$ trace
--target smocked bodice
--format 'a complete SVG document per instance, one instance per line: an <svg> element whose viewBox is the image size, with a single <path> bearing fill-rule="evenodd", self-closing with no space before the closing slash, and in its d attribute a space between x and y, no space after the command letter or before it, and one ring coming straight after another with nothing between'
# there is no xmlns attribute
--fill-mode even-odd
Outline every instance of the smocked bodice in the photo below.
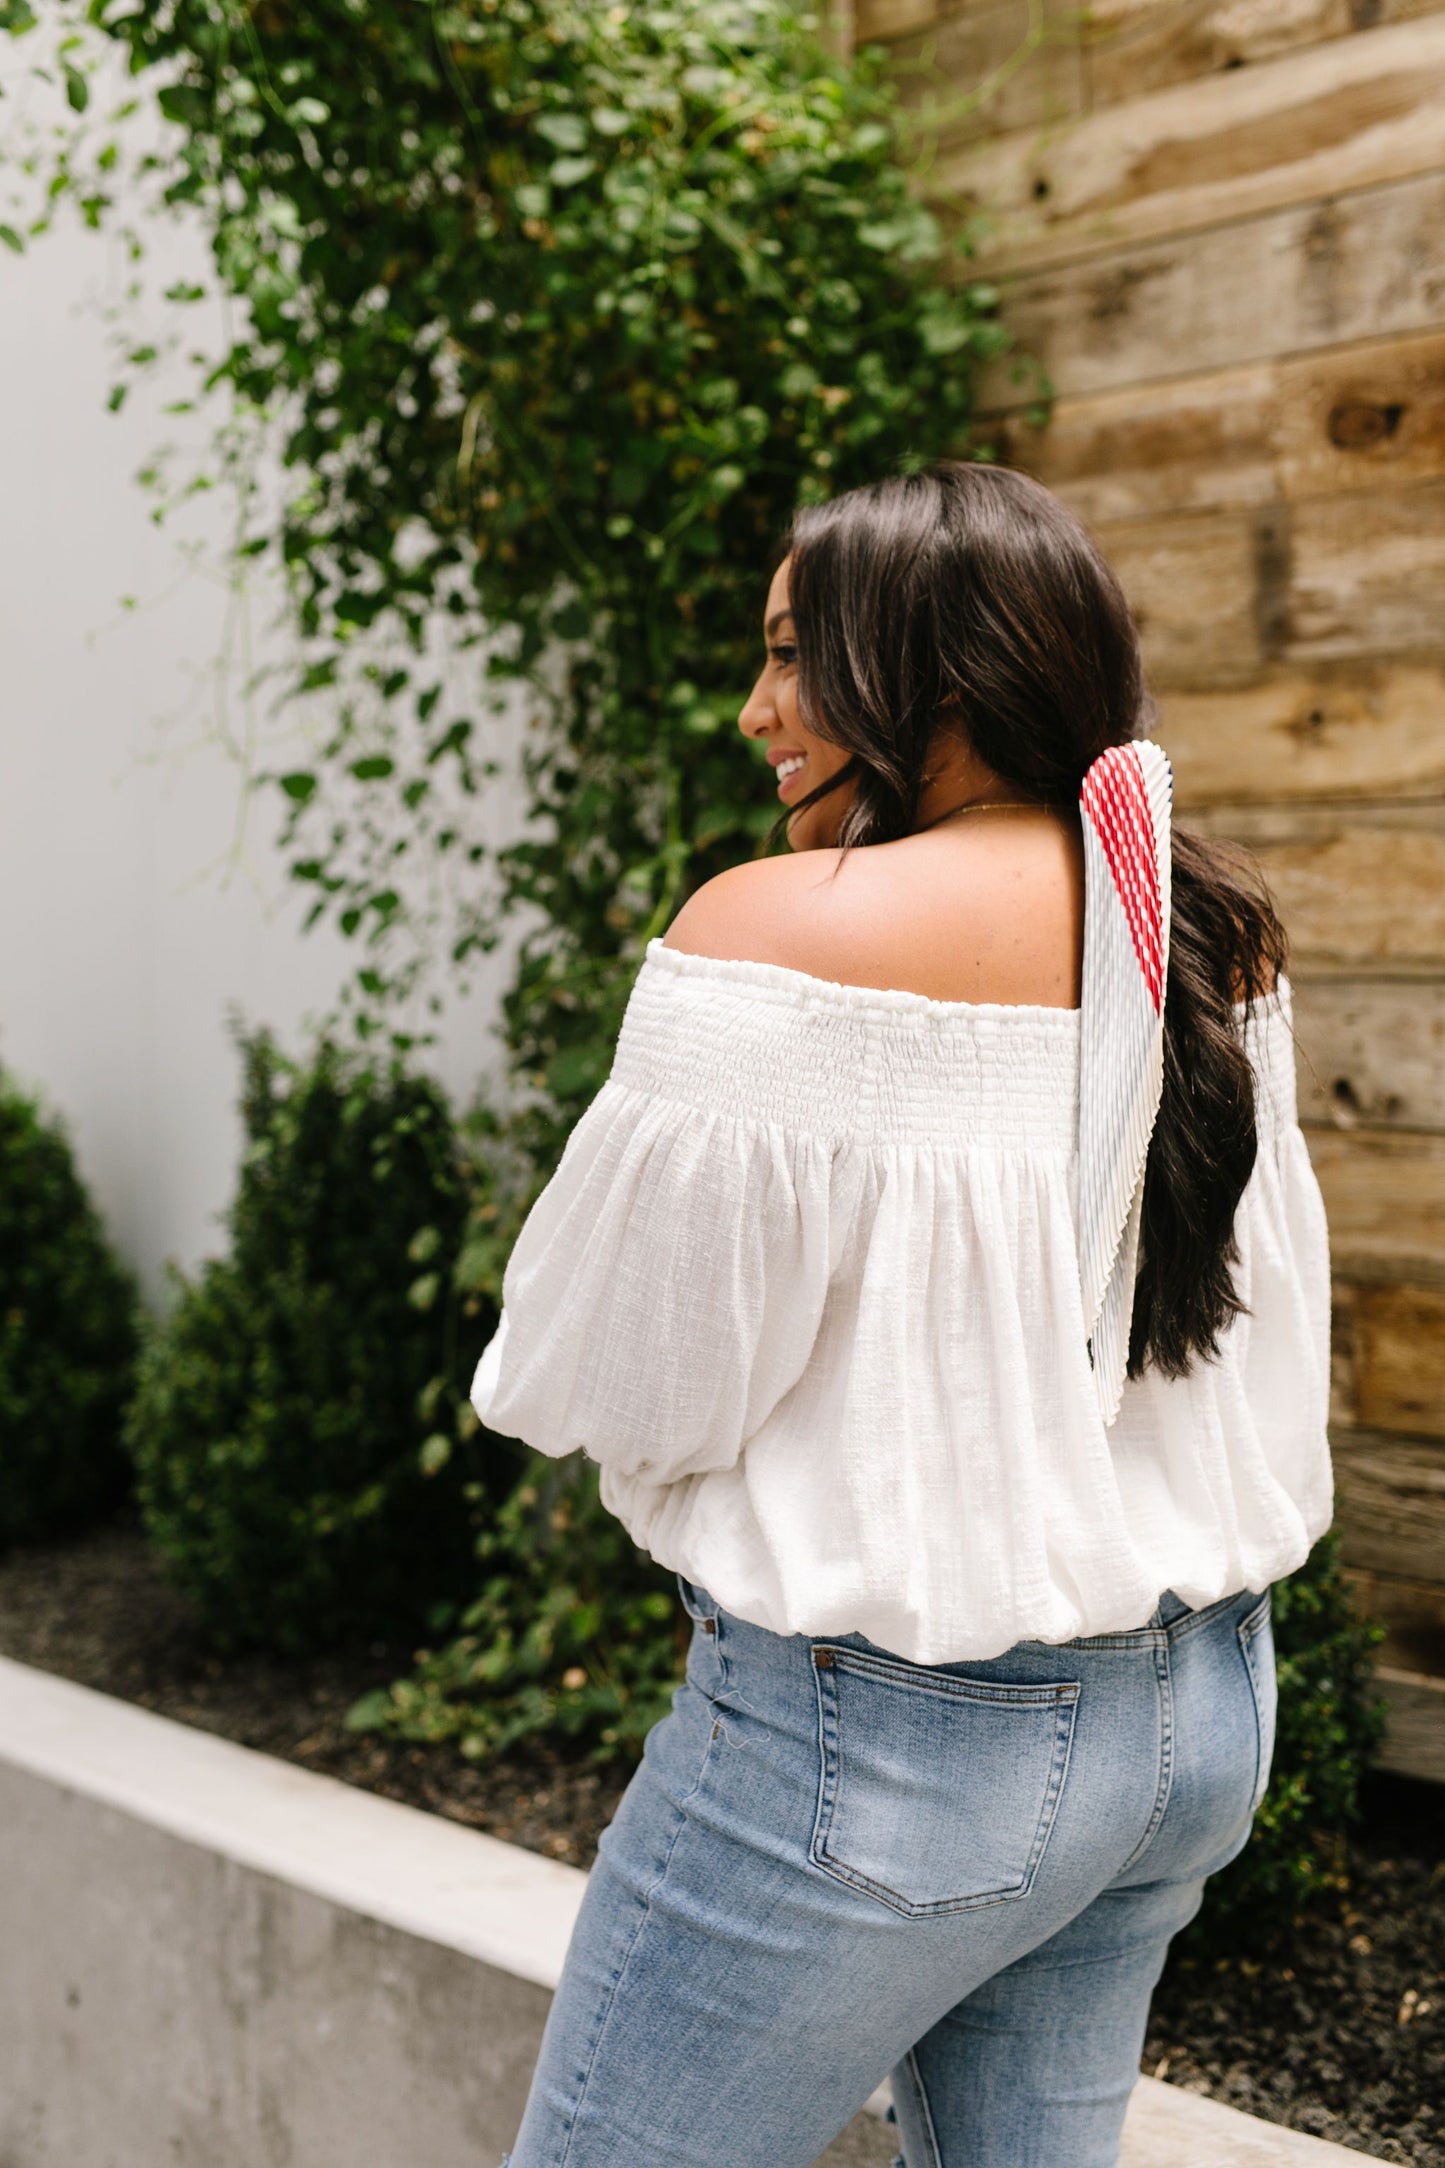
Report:
<svg viewBox="0 0 1445 2168"><path fill-rule="evenodd" d="M619 1034L611 1079L616 1085L744 1119L777 1123L794 1133L858 1144L978 1145L1018 1151L1072 1153L1076 1147L1081 1011L1044 1006L941 1001L907 990L865 988L823 979L780 965L698 955L651 940ZM1271 1130L1295 1120L1296 1098L1288 981L1247 1021L1245 1038L1260 1079L1260 1122Z"/></svg>

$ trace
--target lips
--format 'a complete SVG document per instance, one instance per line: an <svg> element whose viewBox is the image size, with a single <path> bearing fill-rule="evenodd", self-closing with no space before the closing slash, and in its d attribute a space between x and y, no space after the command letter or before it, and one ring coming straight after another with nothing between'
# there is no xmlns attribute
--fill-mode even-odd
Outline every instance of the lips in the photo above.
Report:
<svg viewBox="0 0 1445 2168"><path fill-rule="evenodd" d="M804 756L784 753L775 763L778 777L777 787L779 796L786 796L790 786L802 772L805 763Z"/></svg>

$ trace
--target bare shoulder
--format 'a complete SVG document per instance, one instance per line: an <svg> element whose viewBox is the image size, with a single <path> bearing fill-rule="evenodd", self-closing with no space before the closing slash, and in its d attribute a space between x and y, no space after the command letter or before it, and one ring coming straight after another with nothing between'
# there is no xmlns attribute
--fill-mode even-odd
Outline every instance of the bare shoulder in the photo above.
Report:
<svg viewBox="0 0 1445 2168"><path fill-rule="evenodd" d="M739 865L703 885L688 901L665 936L667 946L717 958L775 964L842 985L913 992L941 1001L1077 1008L1082 935L1082 854L1078 834L1054 824L1006 834L998 828L965 836L941 829L850 852L824 848Z"/></svg>
<svg viewBox="0 0 1445 2168"><path fill-rule="evenodd" d="M664 935L664 946L712 958L777 964L823 976L837 976L830 967L850 954L845 928L857 885L836 882L840 851L821 849L744 862L708 880L689 897ZM849 911L839 908L846 888Z"/></svg>
<svg viewBox="0 0 1445 2168"><path fill-rule="evenodd" d="M1016 826L1003 823L967 834L936 832L847 853L827 848L744 862L705 882L684 904L664 936L664 946L712 958L778 965L842 985L914 991L940 1001L1073 1008L1080 1003L1084 905L1082 846L1076 825ZM1261 993L1274 991L1274 972L1263 957L1256 970ZM1236 974L1236 1000L1246 991Z"/></svg>

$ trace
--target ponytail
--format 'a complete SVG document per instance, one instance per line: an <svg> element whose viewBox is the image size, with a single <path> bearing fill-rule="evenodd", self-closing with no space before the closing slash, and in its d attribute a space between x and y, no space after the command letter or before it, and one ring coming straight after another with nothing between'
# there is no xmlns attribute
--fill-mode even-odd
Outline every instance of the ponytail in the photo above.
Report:
<svg viewBox="0 0 1445 2168"><path fill-rule="evenodd" d="M1244 1306L1233 1280L1239 1254L1234 1229L1237 1206L1254 1167L1257 1148L1255 1076L1244 1042L1244 1022L1253 1004L1269 995L1288 964L1286 936L1248 851L1181 829L1173 827L1171 928L1165 1010L1163 1091L1146 1164L1138 1273L1131 1324L1128 1375L1137 1376L1150 1364L1169 1377L1183 1376L1196 1356L1216 1356L1222 1332Z"/></svg>

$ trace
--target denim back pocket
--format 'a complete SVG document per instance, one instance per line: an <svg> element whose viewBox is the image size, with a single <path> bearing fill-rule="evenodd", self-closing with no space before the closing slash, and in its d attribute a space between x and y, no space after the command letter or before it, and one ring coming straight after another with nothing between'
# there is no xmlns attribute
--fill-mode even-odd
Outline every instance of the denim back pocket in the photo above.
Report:
<svg viewBox="0 0 1445 2168"><path fill-rule="evenodd" d="M1277 1708L1277 1688L1270 1591L1266 1591L1258 1604L1238 1623L1236 1631L1252 1689L1257 1722L1258 1748L1255 1777L1249 1811L1251 1816L1258 1810L1267 1789L1275 1744Z"/></svg>
<svg viewBox="0 0 1445 2168"><path fill-rule="evenodd" d="M1063 1789L1080 1689L1078 1681L1011 1686L977 1681L853 1649L818 1642L812 1652L818 1706L821 1772L809 1857L814 1864L907 1914L949 1913L1027 1895L1049 1840Z"/></svg>

